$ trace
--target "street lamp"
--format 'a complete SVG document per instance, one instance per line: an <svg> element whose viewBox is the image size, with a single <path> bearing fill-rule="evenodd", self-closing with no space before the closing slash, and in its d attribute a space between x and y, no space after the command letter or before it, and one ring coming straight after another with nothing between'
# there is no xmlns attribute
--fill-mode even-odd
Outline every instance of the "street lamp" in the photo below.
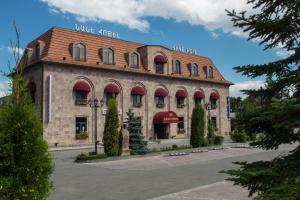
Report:
<svg viewBox="0 0 300 200"><path fill-rule="evenodd" d="M210 103L205 103L205 107L208 112L208 125L210 122L210 113L211 107Z"/></svg>
<svg viewBox="0 0 300 200"><path fill-rule="evenodd" d="M104 105L104 101L102 98L100 101L100 106L99 104L99 100L96 98L92 99L89 99L88 103L89 105L92 109L93 112L94 110L95 116L94 132L94 136L95 150L95 154L97 154L97 147L98 143L97 138L97 108L102 107Z"/></svg>

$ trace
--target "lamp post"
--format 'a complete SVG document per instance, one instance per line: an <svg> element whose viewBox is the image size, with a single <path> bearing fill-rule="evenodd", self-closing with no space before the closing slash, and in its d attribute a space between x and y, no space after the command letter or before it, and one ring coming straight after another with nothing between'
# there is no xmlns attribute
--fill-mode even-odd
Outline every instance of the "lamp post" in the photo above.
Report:
<svg viewBox="0 0 300 200"><path fill-rule="evenodd" d="M94 110L95 116L94 131L94 136L95 150L95 154L97 154L97 147L98 143L97 138L97 108L102 107L104 103L104 101L102 98L100 101L100 106L99 104L99 100L96 98L92 99L89 99L88 104L89 102L89 104L92 109L93 112Z"/></svg>
<svg viewBox="0 0 300 200"><path fill-rule="evenodd" d="M211 107L210 103L205 103L205 107L208 112L208 120L207 127L209 125L210 121L210 113Z"/></svg>

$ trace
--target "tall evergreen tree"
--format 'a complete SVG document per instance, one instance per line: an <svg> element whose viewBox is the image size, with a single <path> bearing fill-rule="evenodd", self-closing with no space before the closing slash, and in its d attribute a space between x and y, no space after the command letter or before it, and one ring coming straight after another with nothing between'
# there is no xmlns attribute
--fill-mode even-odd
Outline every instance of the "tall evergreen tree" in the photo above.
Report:
<svg viewBox="0 0 300 200"><path fill-rule="evenodd" d="M212 123L210 118L208 118L207 129L207 139L210 145L213 145L215 140L216 135L215 134L215 128Z"/></svg>
<svg viewBox="0 0 300 200"><path fill-rule="evenodd" d="M265 45L265 49L269 49L281 47L285 51L290 52L288 56L279 60L265 64L255 64L235 67L235 70L249 77L253 78L261 76L267 78L265 87L258 90L251 90L245 91L250 97L259 100L248 122L248 126L257 132L262 133L263 137L259 140L253 143L264 149L276 149L281 144L299 142L300 138L300 65L300 0L247 0L253 7L254 11L249 16L247 12L236 13L235 11L227 11L233 22L235 27L239 27L249 34L249 39L259 39L261 45ZM299 145L288 155L276 158L270 161L260 161L252 163L240 162L241 168L237 170L230 170L226 172L233 176L229 179L235 183L247 187L251 196L255 193L259 195L255 199L273 200L286 199L293 200L300 199L300 147Z"/></svg>
<svg viewBox="0 0 300 200"><path fill-rule="evenodd" d="M127 113L127 120L129 135L130 136L129 143L130 154L135 155L145 154L148 152L147 145L147 141L144 141L144 137L142 131L141 119L139 117L135 117L133 112L131 111L133 110L129 110Z"/></svg>
<svg viewBox="0 0 300 200"><path fill-rule="evenodd" d="M112 98L108 103L108 109L107 114L105 120L105 124L103 136L104 151L107 155L108 156L115 156L119 155L119 130L119 119L118 115L117 102L115 98Z"/></svg>
<svg viewBox="0 0 300 200"><path fill-rule="evenodd" d="M205 124L204 115L204 111L201 106L197 105L196 105L192 113L191 128L190 145L195 148L195 147L199 147L203 145L204 143L204 132Z"/></svg>
<svg viewBox="0 0 300 200"><path fill-rule="evenodd" d="M27 90L27 83L23 78L23 70L24 66L22 62L19 62L19 33L15 25L17 37L17 44L12 47L14 55L16 67L13 67L9 77L11 79L12 93L11 95L0 110L0 200L21 199L34 199L38 200L45 199L51 190L52 188L52 183L49 179L54 167L50 153L48 151L48 146L42 137L43 130L42 123L37 113Z"/></svg>

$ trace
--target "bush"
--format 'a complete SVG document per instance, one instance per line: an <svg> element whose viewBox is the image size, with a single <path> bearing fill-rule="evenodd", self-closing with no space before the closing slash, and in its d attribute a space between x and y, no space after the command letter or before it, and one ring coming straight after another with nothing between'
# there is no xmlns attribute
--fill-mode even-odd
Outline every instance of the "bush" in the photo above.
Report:
<svg viewBox="0 0 300 200"><path fill-rule="evenodd" d="M202 108L198 105L196 105L196 106L193 110L191 124L191 132L190 141L190 145L195 148L195 147L199 147L203 145L204 139L204 112Z"/></svg>
<svg viewBox="0 0 300 200"><path fill-rule="evenodd" d="M115 156L119 155L119 133L119 119L117 106L117 102L114 97L113 99L109 100L108 105L108 109L107 114L105 120L105 124L103 136L104 151L107 155L108 156Z"/></svg>
<svg viewBox="0 0 300 200"><path fill-rule="evenodd" d="M243 132L238 133L238 132L231 135L231 139L235 142L240 142L244 143L248 141L250 139L248 135L243 131Z"/></svg>
<svg viewBox="0 0 300 200"><path fill-rule="evenodd" d="M78 156L76 156L75 162L82 162L90 160L103 159L109 157L105 154L96 154L93 152L88 152L90 153L85 152L81 152Z"/></svg>
<svg viewBox="0 0 300 200"><path fill-rule="evenodd" d="M215 135L215 139L214 143L215 145L219 145L223 144L224 140L224 137L222 136L217 135L216 137Z"/></svg>
<svg viewBox="0 0 300 200"><path fill-rule="evenodd" d="M81 140L89 138L88 137L88 133L86 132L79 132L81 133L76 133L75 138L77 140Z"/></svg>
<svg viewBox="0 0 300 200"><path fill-rule="evenodd" d="M172 148L174 150L178 149L178 147L175 143L174 145L173 143Z"/></svg>
<svg viewBox="0 0 300 200"><path fill-rule="evenodd" d="M215 136L216 138L215 131L215 127L213 127L213 126L210 119L208 119L208 129L207 138L209 145L214 145L215 141Z"/></svg>
<svg viewBox="0 0 300 200"><path fill-rule="evenodd" d="M204 138L202 143L202 147L206 147L209 146L209 140L206 138Z"/></svg>

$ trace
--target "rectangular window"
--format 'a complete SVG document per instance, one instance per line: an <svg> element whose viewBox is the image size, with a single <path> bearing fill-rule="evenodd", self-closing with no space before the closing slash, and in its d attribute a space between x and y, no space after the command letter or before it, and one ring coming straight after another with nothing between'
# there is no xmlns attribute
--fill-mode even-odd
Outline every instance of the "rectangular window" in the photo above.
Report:
<svg viewBox="0 0 300 200"><path fill-rule="evenodd" d="M87 103L87 94L89 94L85 91L76 91L75 94L75 99L76 97L75 104L78 105L86 105Z"/></svg>
<svg viewBox="0 0 300 200"><path fill-rule="evenodd" d="M158 107L159 108L163 108L164 106L164 97L160 96L156 96L155 99L157 108Z"/></svg>
<svg viewBox="0 0 300 200"><path fill-rule="evenodd" d="M164 64L162 63L156 63L156 73L160 74L164 74Z"/></svg>
<svg viewBox="0 0 300 200"><path fill-rule="evenodd" d="M184 106L184 99L186 98L182 97L176 97L177 101L177 108L183 108Z"/></svg>
<svg viewBox="0 0 300 200"><path fill-rule="evenodd" d="M132 95L133 102L133 106L136 107L141 107L142 105L142 95Z"/></svg>
<svg viewBox="0 0 300 200"><path fill-rule="evenodd" d="M87 118L85 117L76 117L76 134L85 133L87 132Z"/></svg>
<svg viewBox="0 0 300 200"><path fill-rule="evenodd" d="M106 104L108 105L109 100L113 98L116 98L117 96L117 94L113 93L106 93Z"/></svg>
<svg viewBox="0 0 300 200"><path fill-rule="evenodd" d="M201 105L201 99L199 98L195 98L194 101L195 101L195 105Z"/></svg>
<svg viewBox="0 0 300 200"><path fill-rule="evenodd" d="M131 61L130 66L133 68L138 68L138 55L136 53L132 53L131 56Z"/></svg>
<svg viewBox="0 0 300 200"><path fill-rule="evenodd" d="M185 132L184 121L184 117L178 117L179 121L179 123L177 125L177 130L178 134L184 134Z"/></svg>
<svg viewBox="0 0 300 200"><path fill-rule="evenodd" d="M211 101L211 109L216 109L217 107L217 100L213 99L211 99L210 103Z"/></svg>

